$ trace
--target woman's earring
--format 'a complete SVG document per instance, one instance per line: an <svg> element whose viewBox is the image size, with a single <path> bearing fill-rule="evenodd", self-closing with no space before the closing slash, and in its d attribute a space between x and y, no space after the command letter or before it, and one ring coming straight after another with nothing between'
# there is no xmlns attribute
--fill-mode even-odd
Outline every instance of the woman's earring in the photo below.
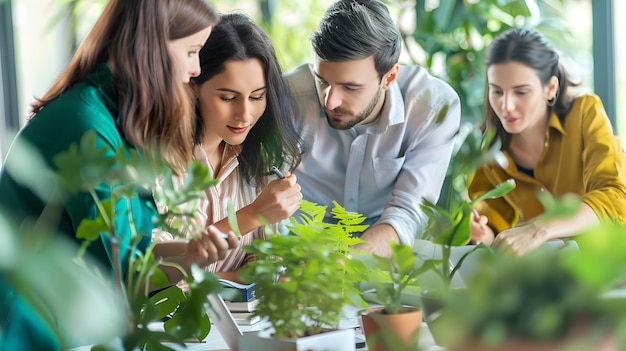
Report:
<svg viewBox="0 0 626 351"><path fill-rule="evenodd" d="M553 107L556 103L559 95L559 88L557 87L556 91L552 98L551 98L547 100L547 104L549 107Z"/></svg>

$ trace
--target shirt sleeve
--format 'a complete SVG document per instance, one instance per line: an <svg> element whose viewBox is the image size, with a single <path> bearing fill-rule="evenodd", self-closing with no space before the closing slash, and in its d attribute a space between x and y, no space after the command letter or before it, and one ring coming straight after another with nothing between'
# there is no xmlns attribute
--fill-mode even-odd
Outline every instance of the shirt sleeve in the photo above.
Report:
<svg viewBox="0 0 626 351"><path fill-rule="evenodd" d="M95 132L95 143L98 148L107 148L100 158L114 158L118 149L126 145L119 132L114 117L107 108L100 103L98 93L89 90L82 93L61 98L45 107L27 126L24 137L35 145L36 149L40 151L45 162L54 170L54 159L59 153L68 150L72 144L78 144L86 133L91 131ZM119 237L120 252L119 259L115 264L120 264L124 273L128 267L128 259L131 252L133 234L142 235L135 249L143 252L151 242L151 234L154 227L152 220L156 212L151 192L137 190L135 196L129 201L122 199L115 204L115 223L116 233ZM98 205L89 193L82 191L68 196L63 202L62 225L61 230L74 237L81 222L86 218L95 219L98 213ZM89 245L88 252L98 259L109 268L113 267L113 257L110 247L110 235L102 233L99 239ZM104 182L95 187L95 193L101 202L110 198L112 188L121 184L105 184ZM43 181L49 184L51 188L60 186L53 177ZM132 213L132 225L129 219L128 212Z"/></svg>
<svg viewBox="0 0 626 351"><path fill-rule="evenodd" d="M407 103L406 112L407 123L414 123L412 130L414 134L409 139L413 141L405 156L404 163L392 190L392 199L387 203L377 224L385 223L390 225L397 231L400 241L404 244L413 245L416 236L421 236L427 224L428 219L421 207L424 198L436 204L438 199L444 179L446 175L460 123L460 102L457 95L447 87L440 90L442 95L437 103L433 105L426 103L421 99L416 99Z"/></svg>
<svg viewBox="0 0 626 351"><path fill-rule="evenodd" d="M123 275L126 272L133 244L133 238L138 237L138 243L135 249L143 252L148 247L152 240L153 220L157 213L152 196L150 191L137 189L133 197L128 200L124 198L117 201L115 205L115 228L119 241L119 262ZM89 193L80 192L69 197L64 205L65 211L71 222L75 233L83 220L87 218L94 219L98 217L98 205ZM100 239L90 245L89 252L112 267L114 254L111 250L111 237L109 233L101 233ZM100 201L108 200L111 195L111 189L123 184L108 184L102 183L96 187L94 192ZM96 130L99 147L106 146L110 147L102 157L107 158L114 157L117 146L111 144ZM132 223L129 217L129 212L132 217ZM80 136L76 135L77 140L80 140Z"/></svg>
<svg viewBox="0 0 626 351"><path fill-rule="evenodd" d="M585 190L582 200L591 207L600 219L613 219L622 222L626 222L626 155L620 140L613 133L610 122L599 97L590 94L581 101L582 127L582 134L584 147L582 156L583 160L583 179Z"/></svg>

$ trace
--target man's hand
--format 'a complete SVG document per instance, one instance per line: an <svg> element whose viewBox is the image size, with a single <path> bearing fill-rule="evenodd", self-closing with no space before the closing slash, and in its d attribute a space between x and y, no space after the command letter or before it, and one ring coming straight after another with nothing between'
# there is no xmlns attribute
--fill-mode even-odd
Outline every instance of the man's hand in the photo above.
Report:
<svg viewBox="0 0 626 351"><path fill-rule="evenodd" d="M390 242L393 241L400 244L400 241L398 235L394 228L388 224L378 224L371 227L364 232L360 238L366 241L366 243L357 245L353 248L369 253L372 253L382 257L390 258L392 253Z"/></svg>

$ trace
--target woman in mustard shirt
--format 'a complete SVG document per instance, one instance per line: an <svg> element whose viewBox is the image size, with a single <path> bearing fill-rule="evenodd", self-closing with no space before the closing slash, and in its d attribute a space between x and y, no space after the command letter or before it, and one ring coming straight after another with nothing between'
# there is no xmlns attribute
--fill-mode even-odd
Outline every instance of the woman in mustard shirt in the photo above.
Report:
<svg viewBox="0 0 626 351"><path fill-rule="evenodd" d="M472 242L492 243L496 246L507 247L520 255L550 240L573 236L603 220L626 221L626 156L620 141L613 133L611 125L600 99L594 95L573 96L568 89L574 85L559 62L559 56L551 45L540 33L527 29L513 29L499 35L489 46L486 53L487 85L485 95L486 129L496 128L496 138L502 141L502 149L508 160L506 167L493 164L479 168L470 182L468 191L471 198L475 198L508 179L515 179L516 189L501 198L480 202L472 224ZM558 197L568 193L577 194L583 202L579 210L572 218L545 221L536 219L544 210L536 194L546 191Z"/></svg>

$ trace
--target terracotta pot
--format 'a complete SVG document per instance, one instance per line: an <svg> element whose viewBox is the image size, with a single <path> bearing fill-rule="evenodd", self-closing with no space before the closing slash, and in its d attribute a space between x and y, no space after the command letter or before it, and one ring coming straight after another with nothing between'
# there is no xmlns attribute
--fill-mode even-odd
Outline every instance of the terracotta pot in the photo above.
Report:
<svg viewBox="0 0 626 351"><path fill-rule="evenodd" d="M406 312L397 314L382 314L384 307L378 307L369 309L361 314L361 325L368 344L368 349L372 351L393 351L389 342L399 342L406 346L417 345L422 319L422 311L418 308L408 306L404 306ZM385 347L389 344L389 348Z"/></svg>

